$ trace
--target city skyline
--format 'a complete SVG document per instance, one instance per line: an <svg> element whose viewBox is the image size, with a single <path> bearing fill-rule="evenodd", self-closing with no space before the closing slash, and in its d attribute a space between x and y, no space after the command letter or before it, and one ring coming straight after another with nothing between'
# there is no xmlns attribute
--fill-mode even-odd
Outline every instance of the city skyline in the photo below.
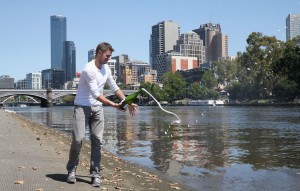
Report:
<svg viewBox="0 0 300 191"><path fill-rule="evenodd" d="M181 1L177 0L172 1L172 6L167 0L146 2L141 3L136 0L128 2L111 1L105 3L105 9L99 0L86 2L75 1L71 9L67 2L54 1L38 2L31 0L25 2L14 0L0 3L0 21L2 25L0 33L0 75L9 75L17 80L24 79L27 73L35 72L51 68L50 33L49 17L56 14L65 16L68 21L67 37L76 43L76 67L79 72L87 62L88 51L96 46L99 42L106 41L110 42L116 50L113 55L129 54L130 59L139 60L149 63L149 42L152 26L163 21L172 20L179 24L181 34L197 28L201 25L209 22L221 25L222 31L228 35L228 42L229 56L234 56L239 51L245 51L247 37L253 32L260 32L268 36L275 36L278 40L286 41L285 20L288 15L300 13L300 1L289 0L285 1L277 0L267 0L263 2L256 0L249 2L242 2L235 0L224 2L220 0L212 3L193 0L189 0L184 4L192 5L183 10Z"/></svg>

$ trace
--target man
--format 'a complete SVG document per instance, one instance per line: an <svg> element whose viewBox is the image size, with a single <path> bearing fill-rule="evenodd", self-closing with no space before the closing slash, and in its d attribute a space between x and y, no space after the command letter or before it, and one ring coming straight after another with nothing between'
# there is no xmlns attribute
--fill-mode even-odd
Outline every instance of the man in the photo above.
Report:
<svg viewBox="0 0 300 191"><path fill-rule="evenodd" d="M68 174L67 181L69 183L76 183L76 169L79 163L79 156L85 134L85 128L88 127L90 131L91 147L91 155L90 172L92 176L92 184L95 188L100 186L100 169L101 151L102 139L104 128L104 120L102 104L113 107L122 111L126 111L120 109L120 105L109 100L103 96L103 90L106 83L110 86L110 88L121 101L125 98L123 93L112 78L111 71L107 64L106 64L110 58L114 50L109 43L103 42L97 46L95 56L95 58L87 64L81 74L80 80L76 97L74 103L74 120L72 136L72 143L70 148L69 159L67 165ZM133 104L128 106L128 110L133 117L137 113L137 105Z"/></svg>

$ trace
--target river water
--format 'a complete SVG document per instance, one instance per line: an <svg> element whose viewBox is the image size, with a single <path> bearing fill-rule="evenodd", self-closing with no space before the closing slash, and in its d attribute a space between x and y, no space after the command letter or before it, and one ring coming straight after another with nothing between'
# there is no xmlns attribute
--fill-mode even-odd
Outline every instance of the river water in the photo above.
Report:
<svg viewBox="0 0 300 191"><path fill-rule="evenodd" d="M134 117L130 116L128 112L124 113L110 107L104 107L106 127L104 137L104 146L108 150L128 161L140 164L157 171L177 181L199 190L211 191L220 190L300 190L300 107L217 107L195 106L168 106L164 108L178 115L181 120L180 124L173 123L178 119L174 116L164 112L156 106L140 106L138 115ZM27 107L20 108L16 107L7 108L52 128L70 133L72 129L71 125L73 112L73 107L56 106L51 108Z"/></svg>

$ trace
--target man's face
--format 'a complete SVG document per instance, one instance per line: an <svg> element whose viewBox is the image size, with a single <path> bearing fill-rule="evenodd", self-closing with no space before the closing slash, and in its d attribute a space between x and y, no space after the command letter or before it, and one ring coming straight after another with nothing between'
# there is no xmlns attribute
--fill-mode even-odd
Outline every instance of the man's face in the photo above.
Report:
<svg viewBox="0 0 300 191"><path fill-rule="evenodd" d="M107 63L110 58L112 54L113 53L109 50L103 52L101 51L98 52L99 56L100 63L103 64Z"/></svg>

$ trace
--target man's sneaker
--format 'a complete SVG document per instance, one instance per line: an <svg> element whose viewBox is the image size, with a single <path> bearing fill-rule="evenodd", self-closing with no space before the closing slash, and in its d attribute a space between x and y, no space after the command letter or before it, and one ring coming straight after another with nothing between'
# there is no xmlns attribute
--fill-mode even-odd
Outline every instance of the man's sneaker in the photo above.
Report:
<svg viewBox="0 0 300 191"><path fill-rule="evenodd" d="M74 171L70 171L72 172L68 172L67 182L73 184L76 182L76 175Z"/></svg>
<svg viewBox="0 0 300 191"><path fill-rule="evenodd" d="M100 176L94 176L96 177L92 177L92 186L95 187L100 187Z"/></svg>

